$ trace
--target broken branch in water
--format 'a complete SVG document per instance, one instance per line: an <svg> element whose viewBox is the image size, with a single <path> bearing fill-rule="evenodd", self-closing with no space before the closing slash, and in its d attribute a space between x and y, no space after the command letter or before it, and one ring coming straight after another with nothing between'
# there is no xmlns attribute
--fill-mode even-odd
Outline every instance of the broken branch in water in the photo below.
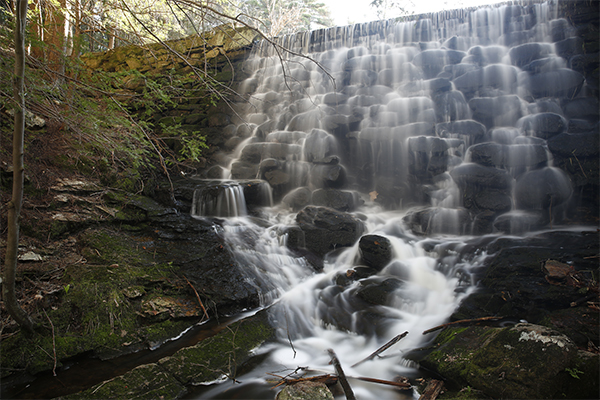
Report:
<svg viewBox="0 0 600 400"><path fill-rule="evenodd" d="M386 350L395 344L403 338L408 335L408 331L405 332L395 337L379 348L374 352L370 355L364 359L358 362L351 366L352 368L357 366L367 361L369 361L373 359Z"/></svg>
<svg viewBox="0 0 600 400"><path fill-rule="evenodd" d="M355 400L354 394L345 376L344 372L338 359L333 349L328 349L328 352L331 358L331 362L335 369L338 376L339 381L341 385L347 400Z"/></svg>
<svg viewBox="0 0 600 400"><path fill-rule="evenodd" d="M490 317L484 317L472 319L467 319L455 321L440 325L433 328L427 330L423 332L423 335L442 329L450 326L464 324L474 324L480 322L495 321L503 319L505 317L496 317L492 316Z"/></svg>
<svg viewBox="0 0 600 400"><path fill-rule="evenodd" d="M288 376L282 376L271 373L266 373L280 379L276 380L267 380L272 383L277 383L272 389L276 388L282 385L290 385L302 382L312 381L313 382L320 382L330 386L336 384L338 381L338 376L327 373L327 374L305 377L292 378ZM366 377L356 377L350 376L346 378L359 380L372 383L377 383L396 387L400 389L411 389L412 387L407 378L400 376L398 381L391 381Z"/></svg>

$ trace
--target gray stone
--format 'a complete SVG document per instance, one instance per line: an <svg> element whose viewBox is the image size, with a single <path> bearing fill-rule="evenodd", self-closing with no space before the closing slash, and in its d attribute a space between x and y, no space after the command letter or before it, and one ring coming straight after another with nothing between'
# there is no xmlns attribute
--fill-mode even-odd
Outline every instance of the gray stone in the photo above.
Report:
<svg viewBox="0 0 600 400"><path fill-rule="evenodd" d="M364 223L351 214L344 213L325 207L307 206L297 214L296 221L305 234L306 247L318 255L323 256L328 252L337 248L352 246L360 237L365 229Z"/></svg>

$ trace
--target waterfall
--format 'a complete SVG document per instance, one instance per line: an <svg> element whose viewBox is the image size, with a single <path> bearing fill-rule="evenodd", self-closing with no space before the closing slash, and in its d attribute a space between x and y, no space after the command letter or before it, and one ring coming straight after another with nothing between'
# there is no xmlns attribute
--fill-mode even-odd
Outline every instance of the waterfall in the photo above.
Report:
<svg viewBox="0 0 600 400"><path fill-rule="evenodd" d="M475 288L471 273L486 258L485 252L463 253L462 249L477 243L476 235L518 233L542 227L556 219L569 202L574 189L565 171L554 166L548 141L567 132L572 115L567 109L569 102L590 96L582 74L569 68L556 43L573 35L567 22L557 17L557 2L533 2L425 15L406 21L391 20L324 29L276 38L276 43L291 51L282 51L265 41L256 44L243 69L253 73L240 87L250 101L238 107L246 113L237 131L252 132L251 138L240 136L241 147L237 149L229 169L228 180L262 179L272 188L275 205L252 214L259 219L233 218L226 222L226 238L239 263L249 271L249 283L261 288L280 341L256 351L267 356L257 371L285 374L300 366L331 371L326 349L333 348L345 366L354 365L399 333L409 333L384 356L345 370L347 374L393 380L396 375L414 375L416 365L403 357L408 351L423 346L430 338L421 332L443 322ZM337 230L316 239L310 236L331 222L313 215L323 208L352 218L358 233L353 243L339 245ZM240 191L229 183L221 199L200 201L194 213L236 217L246 214L228 205L239 202ZM412 398L412 394L398 394L388 389L356 384L357 395L362 398ZM372 264L361 240L369 236L390 255L378 265ZM297 249L325 254L322 266L310 263ZM304 230L299 212L309 205L314 230ZM245 377L251 385L265 382L256 372ZM223 389L216 388L207 397Z"/></svg>

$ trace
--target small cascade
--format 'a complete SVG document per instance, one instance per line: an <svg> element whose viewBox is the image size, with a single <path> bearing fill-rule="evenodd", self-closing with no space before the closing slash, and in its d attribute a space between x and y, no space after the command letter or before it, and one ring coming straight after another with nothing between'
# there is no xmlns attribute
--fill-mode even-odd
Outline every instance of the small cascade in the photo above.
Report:
<svg viewBox="0 0 600 400"><path fill-rule="evenodd" d="M228 182L226 183L220 183L209 185L194 191L191 215L201 217L207 216L226 217L234 217L247 215L246 201L243 190L237 182Z"/></svg>
<svg viewBox="0 0 600 400"><path fill-rule="evenodd" d="M248 215L249 209L272 206L273 202L271 187L263 181L255 180L238 181L224 180L204 180L194 179L197 187L193 193L193 198L191 210L191 215L197 217L239 217Z"/></svg>

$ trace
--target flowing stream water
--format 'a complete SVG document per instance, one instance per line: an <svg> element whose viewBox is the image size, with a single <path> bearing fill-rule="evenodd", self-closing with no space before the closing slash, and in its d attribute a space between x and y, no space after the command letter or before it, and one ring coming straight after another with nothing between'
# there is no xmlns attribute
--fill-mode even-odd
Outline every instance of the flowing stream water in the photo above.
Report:
<svg viewBox="0 0 600 400"><path fill-rule="evenodd" d="M223 217L224 237L248 275L248 284L259 287L280 341L255 350L266 357L253 371L236 379L243 383L209 385L194 394L195 398L274 398L265 380L271 373L284 376L300 367L333 373L327 349L334 349L347 375L392 380L397 376L415 376L417 365L404 355L423 346L432 338L422 332L442 323L475 288L471 272L480 266L486 252L461 250L468 245L475 250L483 234L499 235L497 221L509 220L509 231L525 231L540 223L540 210L548 209L520 193L543 182L554 182L549 196L557 211L573 191L563 171L555 168L536 118L540 114L566 124L555 97L561 97L569 87L541 93L538 85L562 85L545 73L566 71L565 60L556 55L550 38L565 21L556 18L556 3L532 2L428 15L410 22L384 21L333 28L278 38L277 43L295 52L287 53L266 42L258 43L244 68L252 73L239 90L250 97L250 104L239 106L244 118L234 131L237 146L223 172L223 189L212 197L198 193L193 213L200 218L212 215ZM296 225L296 212L308 204L329 206L353 213L366 227L364 234L377 235L390 241L392 260L378 272L357 278L361 270L361 252L358 241L353 246L334 249L324 257L324 269L316 273L307 259L288 249L289 228ZM233 181L262 178L272 190L265 193L271 206L248 213L244 192ZM411 399L416 393L401 393L384 386L351 381L358 398ZM405 332L409 333L380 357L354 366L389 340ZM483 230L479 219L464 217L486 211L494 217ZM480 181L491 169L504 175ZM323 200L322 193L337 195L336 200ZM518 48L525 43L536 44L529 49ZM469 198L479 206L464 204ZM529 59L518 50L531 53Z"/></svg>

